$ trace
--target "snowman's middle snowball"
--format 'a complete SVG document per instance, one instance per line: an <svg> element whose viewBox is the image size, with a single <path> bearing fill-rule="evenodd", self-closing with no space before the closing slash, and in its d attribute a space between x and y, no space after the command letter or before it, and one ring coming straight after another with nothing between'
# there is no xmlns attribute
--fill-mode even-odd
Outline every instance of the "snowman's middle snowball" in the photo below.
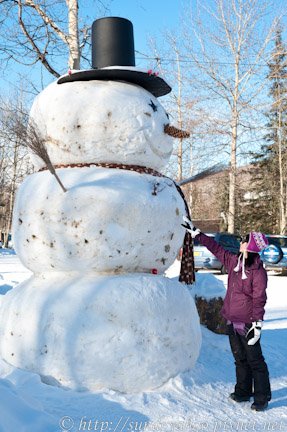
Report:
<svg viewBox="0 0 287 432"><path fill-rule="evenodd" d="M50 271L90 271L116 273L123 272L149 272L155 268L161 273L172 264L182 244L184 232L181 226L182 215L185 211L184 203L174 184L170 179L123 170L94 167L87 168L67 168L56 170L68 191L63 193L54 178L48 171L34 174L28 177L21 186L15 203L13 233L15 248L25 266L36 273ZM26 204L30 201L31 205Z"/></svg>

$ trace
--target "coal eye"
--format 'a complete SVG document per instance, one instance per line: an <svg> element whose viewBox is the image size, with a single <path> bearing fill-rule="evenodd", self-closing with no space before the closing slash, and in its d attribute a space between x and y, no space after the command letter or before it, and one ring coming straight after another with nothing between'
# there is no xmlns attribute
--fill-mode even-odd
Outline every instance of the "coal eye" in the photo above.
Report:
<svg viewBox="0 0 287 432"><path fill-rule="evenodd" d="M170 118L169 114L167 112L165 113L168 119Z"/></svg>
<svg viewBox="0 0 287 432"><path fill-rule="evenodd" d="M149 107L150 105L154 112L158 111L157 110L157 104L156 106L152 100L150 100Z"/></svg>

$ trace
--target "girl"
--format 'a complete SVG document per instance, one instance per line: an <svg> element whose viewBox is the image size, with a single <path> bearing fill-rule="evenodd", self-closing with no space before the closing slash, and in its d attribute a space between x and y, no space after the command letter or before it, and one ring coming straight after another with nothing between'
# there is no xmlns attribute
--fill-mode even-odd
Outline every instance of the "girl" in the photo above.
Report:
<svg viewBox="0 0 287 432"><path fill-rule="evenodd" d="M267 299L266 293L267 283L267 274L262 262L258 253L268 245L268 241L263 234L256 232L251 232L240 242L240 252L239 256L227 251L219 244L196 228L188 218L184 217L184 228L195 238L220 260L228 272L228 280L227 291L221 313L227 321L230 345L235 360L236 372L236 383L234 391L229 397L236 402L242 402L249 401L251 396L254 396L254 402L251 406L252 410L261 411L266 409L271 398L271 393L268 369L261 350L260 339L265 304Z"/></svg>

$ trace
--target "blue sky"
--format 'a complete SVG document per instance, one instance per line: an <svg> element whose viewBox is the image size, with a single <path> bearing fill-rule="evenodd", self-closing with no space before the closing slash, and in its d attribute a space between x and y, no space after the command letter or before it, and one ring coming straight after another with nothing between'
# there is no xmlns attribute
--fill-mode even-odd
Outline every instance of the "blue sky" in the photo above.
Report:
<svg viewBox="0 0 287 432"><path fill-rule="evenodd" d="M147 43L150 38L154 38L160 47L164 31L168 30L174 33L181 31L181 20L189 5L195 5L197 0L102 0L109 7L105 14L107 16L119 16L129 19L133 24L134 28L135 50L146 54L150 54L151 50ZM0 90L13 92L13 89L21 87L21 82L16 74L20 71L25 75L32 77L39 91L41 80L43 86L54 80L53 76L49 75L43 67L41 68L39 63L32 68L22 67L10 61L9 67L1 71L0 80ZM86 23L91 24L97 18L104 16L103 14L99 13L96 6L97 0L79 0L80 10L80 14ZM154 68L156 62L151 60L147 62L143 60L143 56L136 52L136 66L146 68ZM278 7L282 6L285 0L275 0ZM211 4L213 0L201 0L204 5ZM63 59L62 66L66 63L67 59ZM24 85L25 87L25 80L23 80Z"/></svg>
<svg viewBox="0 0 287 432"><path fill-rule="evenodd" d="M150 54L151 50L148 44L149 39L152 38L156 39L156 42L160 44L164 31L167 30L177 31L179 25L182 3L188 4L189 0L111 0L110 5L110 11L107 15L123 17L128 19L133 23L135 50L145 54ZM136 52L136 66L143 67L147 64L142 59L144 57ZM150 67L155 63L151 61Z"/></svg>
<svg viewBox="0 0 287 432"><path fill-rule="evenodd" d="M134 28L135 44L135 48L141 51L147 51L146 46L146 42L149 37L155 37L160 39L162 31L167 28L170 29L178 29L180 12L180 1L166 0L113 0L111 7L111 11L113 15L124 17L132 21Z"/></svg>

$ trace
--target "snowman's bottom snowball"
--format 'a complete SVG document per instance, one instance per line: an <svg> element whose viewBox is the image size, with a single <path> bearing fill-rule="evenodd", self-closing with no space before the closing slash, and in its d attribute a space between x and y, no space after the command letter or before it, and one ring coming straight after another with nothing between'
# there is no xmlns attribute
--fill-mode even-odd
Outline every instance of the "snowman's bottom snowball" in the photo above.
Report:
<svg viewBox="0 0 287 432"><path fill-rule="evenodd" d="M7 293L1 302L0 317L0 353L5 360L16 366L39 374L70 388L96 390L107 388L125 392L139 392L155 388L166 382L169 378L189 369L194 365L199 353L201 342L201 335L198 314L192 297L184 285L164 277L145 274L137 274L114 276L100 276L93 274L78 277L59 273L52 273L32 278Z"/></svg>

